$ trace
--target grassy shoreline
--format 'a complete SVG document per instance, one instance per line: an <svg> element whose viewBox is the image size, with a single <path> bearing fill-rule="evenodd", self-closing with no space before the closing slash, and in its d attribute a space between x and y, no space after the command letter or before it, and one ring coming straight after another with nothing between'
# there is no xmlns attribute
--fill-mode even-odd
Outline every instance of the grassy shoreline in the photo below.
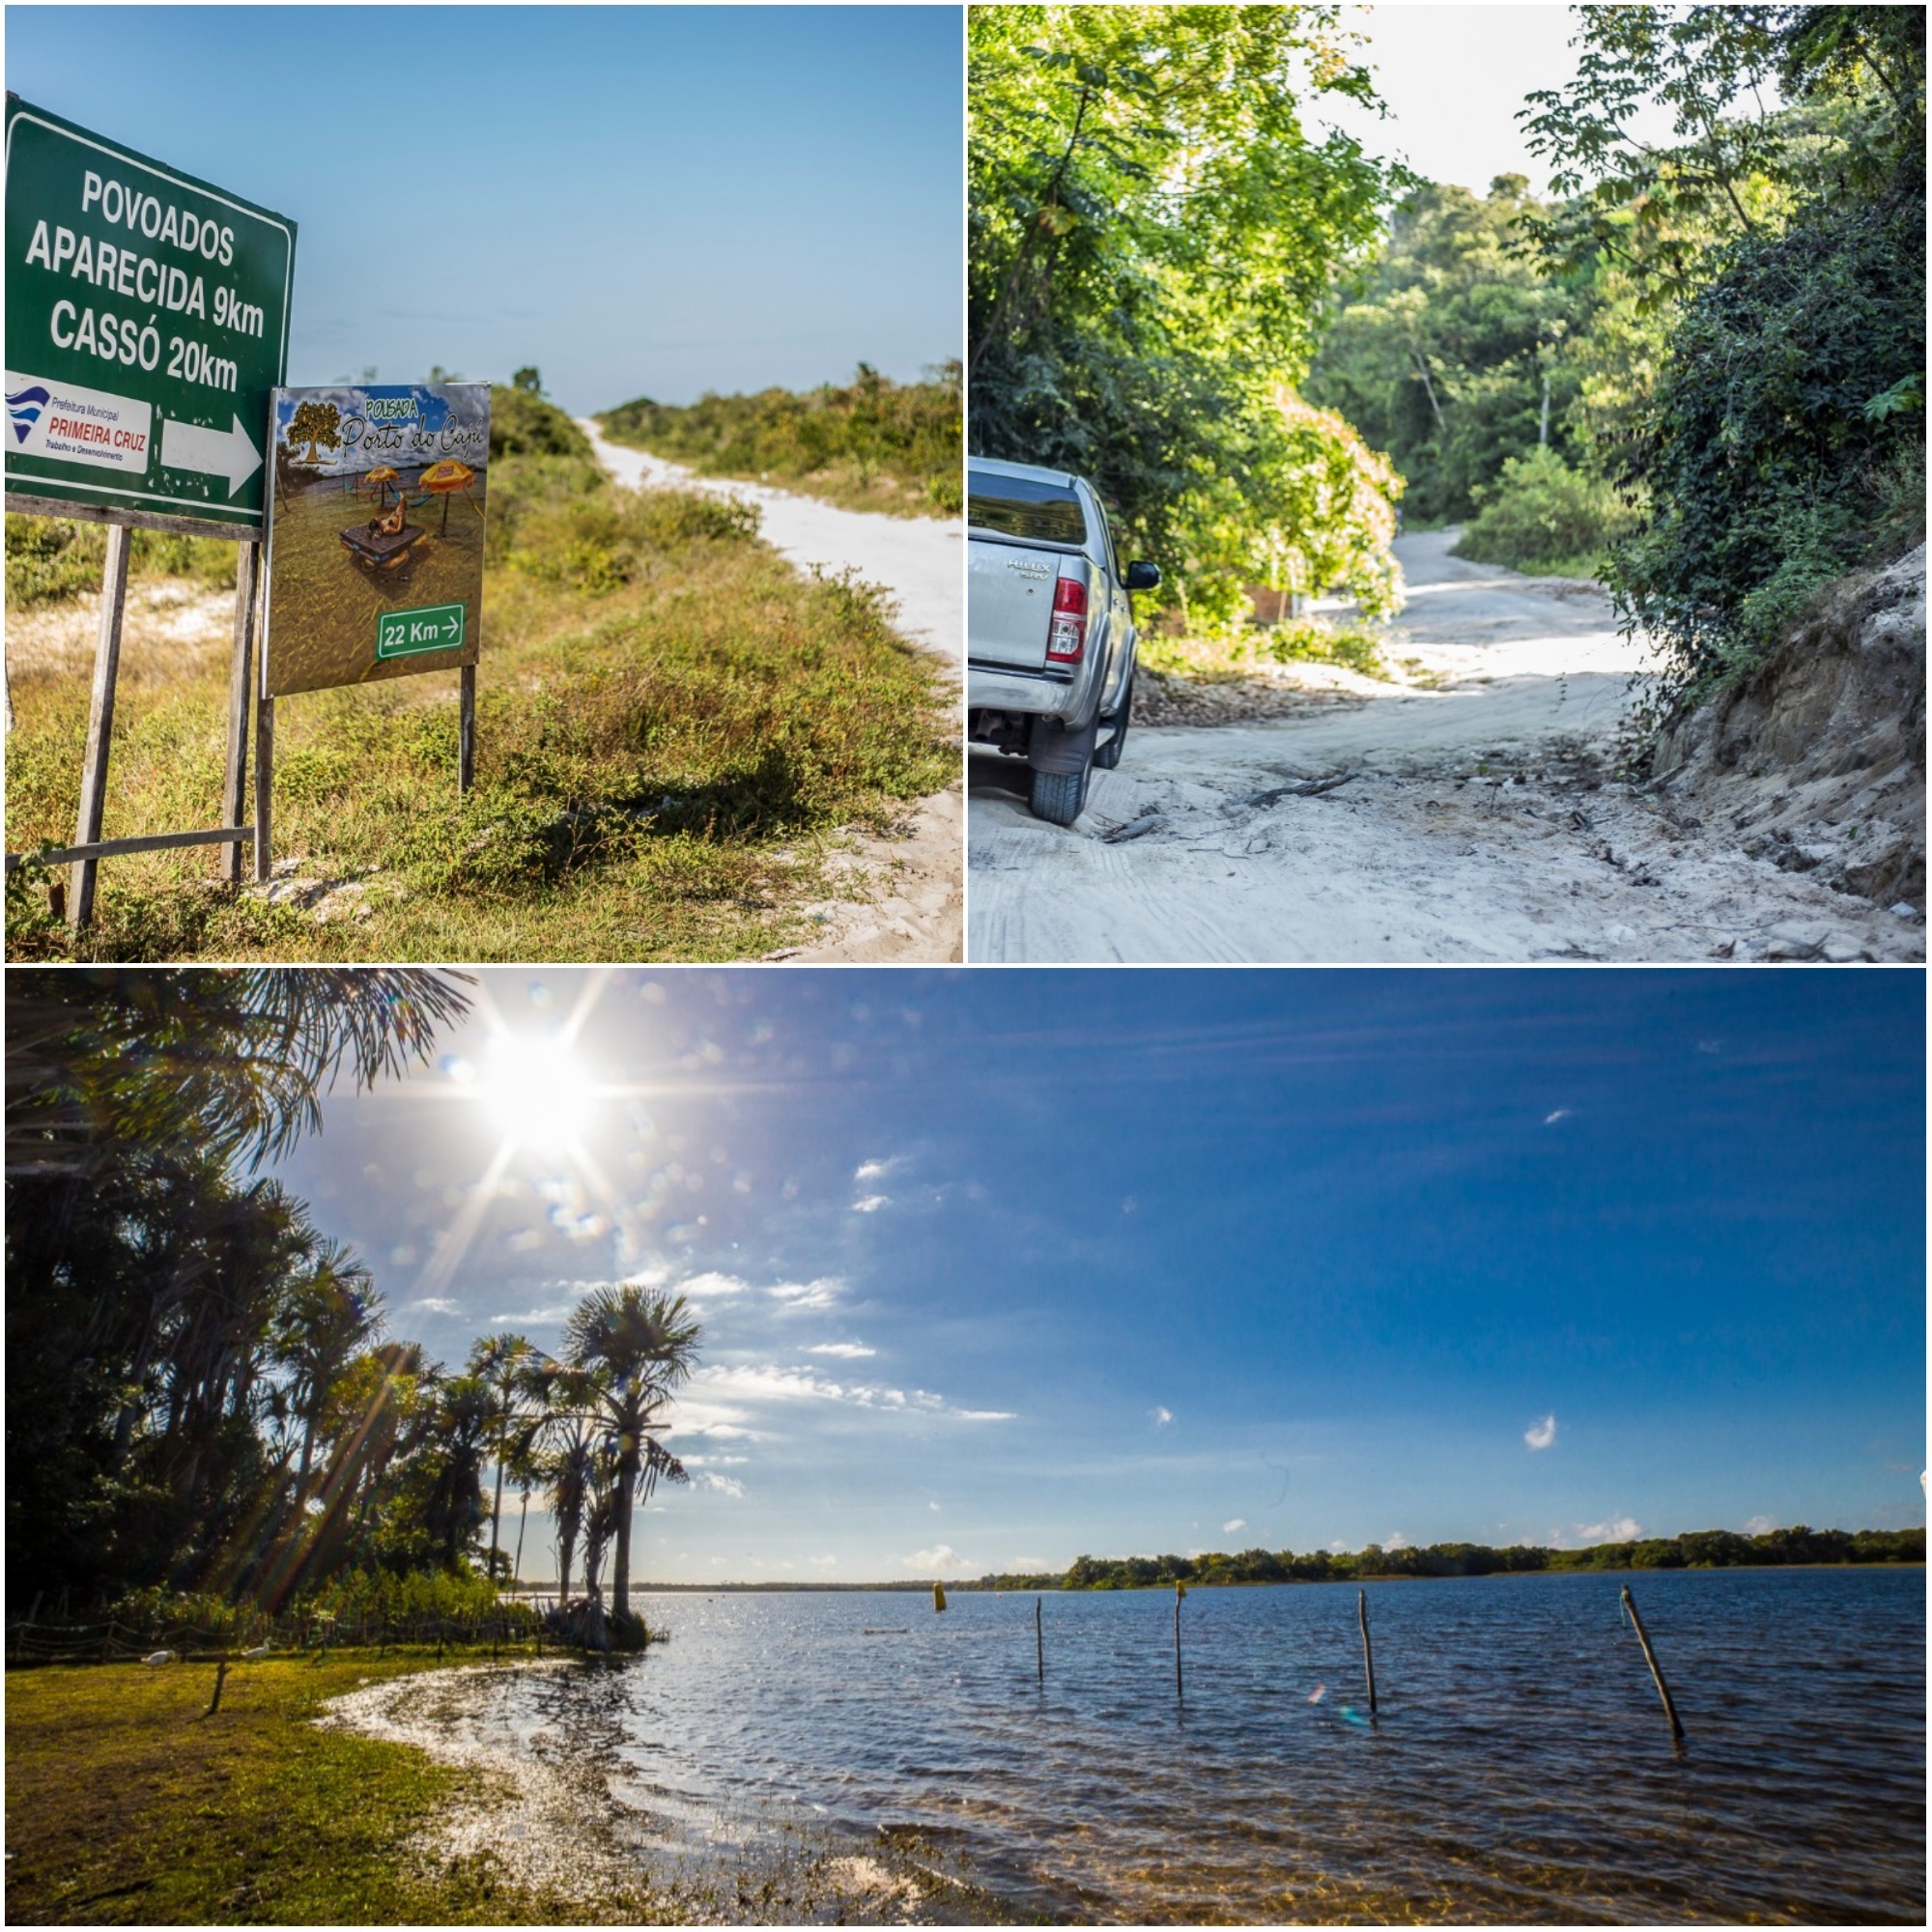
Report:
<svg viewBox="0 0 1932 1932"><path fill-rule="evenodd" d="M598 1778L544 1804L519 1777L345 1722L318 1723L327 1703L411 1677L455 1679L462 1669L433 1654L363 1651L240 1664L229 1672L218 1712L208 1715L213 1662L48 1665L7 1673L7 1918L14 1923L191 1923L264 1922L385 1924L1013 1922L999 1898L887 1845L733 1844L707 1869L658 1882L627 1835L618 1811L597 1802ZM573 1668L557 1658L531 1667Z"/></svg>
<svg viewBox="0 0 1932 1932"><path fill-rule="evenodd" d="M229 1672L218 1712L205 1715L215 1676L213 1664L94 1664L9 1670L7 1682L7 1916L12 1923L301 1922L554 1923L583 1919L585 1904L513 1883L488 1852L438 1872L423 1869L412 1843L453 1802L490 1796L487 1774L435 1763L415 1748L316 1724L325 1701L366 1684L439 1668L434 1652L413 1656L354 1654L247 1663ZM648 1901L611 1901L634 1923Z"/></svg>

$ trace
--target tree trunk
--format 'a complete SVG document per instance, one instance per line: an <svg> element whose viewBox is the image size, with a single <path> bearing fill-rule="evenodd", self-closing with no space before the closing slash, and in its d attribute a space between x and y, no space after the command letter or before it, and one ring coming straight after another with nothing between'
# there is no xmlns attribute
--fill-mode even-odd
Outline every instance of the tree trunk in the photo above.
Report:
<svg viewBox="0 0 1932 1932"><path fill-rule="evenodd" d="M520 1574L522 1553L527 1518L527 1507L530 1492L526 1488L521 1492L522 1503L520 1519L519 1537L516 1553L511 1569L511 1584L514 1585Z"/></svg>
<svg viewBox="0 0 1932 1932"><path fill-rule="evenodd" d="M624 1466L619 1469L616 1521L614 1527L615 1548L612 1586L612 1606L616 1614L623 1616L629 1614L629 1597L632 1516L637 1475L636 1466Z"/></svg>
<svg viewBox="0 0 1932 1932"><path fill-rule="evenodd" d="M489 1563L491 1577L495 1577L495 1559L499 1548L499 1531L503 1478L504 1473L501 1457L501 1444L499 1440L496 1477L495 1499L493 1508L491 1548Z"/></svg>
<svg viewBox="0 0 1932 1932"><path fill-rule="evenodd" d="M558 1597L560 1603L567 1602L570 1596L570 1583L575 1555L576 1534L574 1530L568 1533L560 1533L558 1548Z"/></svg>

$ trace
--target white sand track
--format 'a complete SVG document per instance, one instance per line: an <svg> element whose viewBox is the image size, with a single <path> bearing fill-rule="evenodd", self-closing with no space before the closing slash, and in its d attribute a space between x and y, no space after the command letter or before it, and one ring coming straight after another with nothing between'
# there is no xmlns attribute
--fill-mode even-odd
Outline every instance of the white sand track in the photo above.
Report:
<svg viewBox="0 0 1932 1932"><path fill-rule="evenodd" d="M980 962L1695 960L1706 958L1923 959L1923 926L1744 853L1734 827L1705 827L1614 779L1616 734L1643 652L1618 636L1605 599L1586 585L1551 585L1449 556L1453 529L1398 540L1411 596L1392 656L1410 663L1435 689L1350 681L1357 701L1312 696L1308 714L1221 726L1131 730L1120 769L1094 774L1087 808L1073 828L1052 828L1027 812L1020 762L975 755L969 775L970 957ZM1278 787L1350 770L1360 776L1320 796L1272 795Z"/></svg>
<svg viewBox="0 0 1932 1932"><path fill-rule="evenodd" d="M837 575L849 570L891 592L897 605L896 629L912 643L946 666L950 689L957 690L964 634L963 531L960 520L902 519L842 509L761 484L701 477L680 465L603 440L593 420L579 419L600 463L616 481L632 489L672 487L744 498L758 506L763 538L796 564ZM829 900L809 910L821 922L822 938L773 956L802 962L945 962L963 958L963 785L957 782L912 807L904 832L886 839L856 833L846 878L865 897Z"/></svg>

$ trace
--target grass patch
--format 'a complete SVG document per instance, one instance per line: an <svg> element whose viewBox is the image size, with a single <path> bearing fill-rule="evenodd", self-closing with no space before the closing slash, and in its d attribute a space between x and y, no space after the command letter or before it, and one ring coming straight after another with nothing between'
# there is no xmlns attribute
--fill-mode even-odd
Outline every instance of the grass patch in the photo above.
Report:
<svg viewBox="0 0 1932 1932"><path fill-rule="evenodd" d="M437 1765L406 1746L314 1726L324 1700L367 1683L433 1666L430 1659L366 1654L241 1664L230 1670L218 1713L205 1718L213 1666L116 1664L9 1671L7 1687L7 1915L12 1923L554 1923L582 1921L585 1905L518 1888L485 1852L438 1876L419 1869L409 1843L457 1798L488 1790L483 1774ZM639 1900L623 1901L623 1917L635 1920Z"/></svg>
<svg viewBox="0 0 1932 1932"><path fill-rule="evenodd" d="M961 403L958 363L949 363L925 384L896 384L862 364L854 383L842 388L828 384L801 395L777 388L747 396L705 395L694 406L668 406L640 397L596 418L606 438L688 466L706 475L770 482L847 508L903 516L955 518L963 507Z"/></svg>
<svg viewBox="0 0 1932 1932"><path fill-rule="evenodd" d="M1270 627L1252 626L1228 633L1179 639L1143 635L1138 646L1138 660L1163 675L1208 682L1224 682L1253 677L1267 667L1299 662L1337 666L1370 677L1386 680L1393 676L1382 655L1384 634L1376 626L1364 623L1335 624L1306 616Z"/></svg>
<svg viewBox="0 0 1932 1932"><path fill-rule="evenodd" d="M895 635L883 594L848 579L802 578L755 536L755 513L692 494L617 492L569 442L525 445L493 461L474 789L456 797L456 677L433 674L284 699L277 707L274 852L314 887L295 904L222 890L212 849L119 858L99 868L95 930L76 946L50 912L46 872L27 867L8 883L10 958L327 960L729 959L759 955L801 935L803 904L826 894L821 866L844 827L883 830L956 774L957 753L935 666ZM129 646L115 716L105 838L213 824L219 817L229 643L225 628L170 657L166 679L144 678ZM12 849L65 845L75 822L88 695L85 671L49 661L14 668L6 814Z"/></svg>

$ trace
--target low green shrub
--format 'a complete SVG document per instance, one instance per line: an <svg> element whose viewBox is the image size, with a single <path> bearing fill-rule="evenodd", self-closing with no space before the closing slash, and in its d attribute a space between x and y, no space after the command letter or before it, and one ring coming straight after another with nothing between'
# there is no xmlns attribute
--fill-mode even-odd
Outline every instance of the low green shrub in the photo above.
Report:
<svg viewBox="0 0 1932 1932"><path fill-rule="evenodd" d="M1574 468L1553 448L1540 446L1505 462L1496 482L1472 486L1478 509L1453 549L1454 555L1537 574L1592 575L1605 550L1633 527L1634 515L1610 482Z"/></svg>

